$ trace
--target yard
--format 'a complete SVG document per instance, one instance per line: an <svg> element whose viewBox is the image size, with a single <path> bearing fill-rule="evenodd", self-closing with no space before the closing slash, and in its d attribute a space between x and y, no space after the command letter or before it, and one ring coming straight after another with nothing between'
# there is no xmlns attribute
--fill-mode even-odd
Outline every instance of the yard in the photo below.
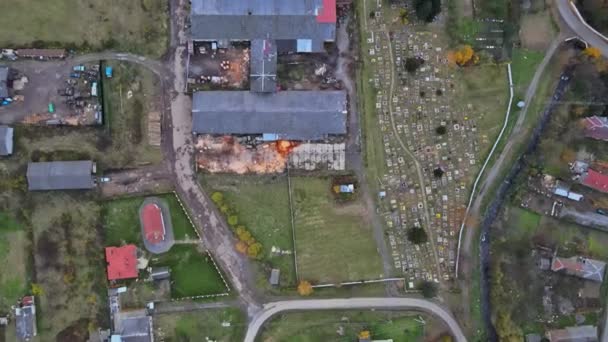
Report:
<svg viewBox="0 0 608 342"><path fill-rule="evenodd" d="M225 202L234 207L240 222L250 230L255 239L262 243L264 248L262 260L267 266L263 273L264 283L267 283L269 268L278 268L281 272L281 285L288 286L296 284L293 254L283 255L277 255L270 252L273 246L282 250L293 251L293 244L287 180L284 175L267 176L241 175L237 176L231 175L214 175L206 174L201 176L201 181L210 192L219 191L224 195Z"/></svg>
<svg viewBox="0 0 608 342"><path fill-rule="evenodd" d="M444 329L430 318L411 314L406 312L358 311L327 311L280 314L266 324L257 340L261 342L281 342L285 341L302 342L325 341L356 341L359 333L364 330L370 331L373 340L391 339L395 341L424 341L439 337Z"/></svg>
<svg viewBox="0 0 608 342"><path fill-rule="evenodd" d="M139 217L139 209L145 198L144 196L117 199L103 202L103 225L106 245L120 245L123 243L133 243L142 246ZM198 238L186 214L180 205L178 199L174 193L166 193L152 196L160 198L167 203L171 214L171 219L175 240L198 239Z"/></svg>
<svg viewBox="0 0 608 342"><path fill-rule="evenodd" d="M369 214L360 200L344 204L337 204L330 193L330 180L322 178L302 177L296 177L292 179L297 259L300 279L310 280L314 283L323 283L367 279L373 279L382 277L382 268L381 263L372 234L369 222Z"/></svg>
<svg viewBox="0 0 608 342"><path fill-rule="evenodd" d="M205 341L205 337L218 342L223 342L242 341L246 330L246 315L238 309L232 308L226 309L201 311L194 313L187 313L164 315L156 315L154 318L154 323L156 330L156 336L159 340L172 341ZM230 326L222 326L227 324L229 322Z"/></svg>
<svg viewBox="0 0 608 342"><path fill-rule="evenodd" d="M79 50L103 50L108 49L132 52L158 58L164 54L168 45L168 6L166 1L160 0L123 1L115 0L101 2L90 0L63 0L49 1L22 0L18 1L0 1L0 26L4 28L0 33L0 46L8 48L17 48L26 46L37 47L58 47L75 48Z"/></svg>
<svg viewBox="0 0 608 342"><path fill-rule="evenodd" d="M28 283L27 268L29 256L29 245L26 234L25 228L12 217L8 213L0 211L0 312L7 312L11 306L22 296L26 294L27 285Z"/></svg>

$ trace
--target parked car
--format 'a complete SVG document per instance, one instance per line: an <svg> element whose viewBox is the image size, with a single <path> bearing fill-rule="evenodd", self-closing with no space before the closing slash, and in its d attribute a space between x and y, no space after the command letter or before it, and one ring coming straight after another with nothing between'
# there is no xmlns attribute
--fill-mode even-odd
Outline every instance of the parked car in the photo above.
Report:
<svg viewBox="0 0 608 342"><path fill-rule="evenodd" d="M597 213L601 215L608 216L608 210L599 208L599 209L596 210Z"/></svg>
<svg viewBox="0 0 608 342"><path fill-rule="evenodd" d="M111 178L109 177L100 177L99 180L100 183L104 183L112 181L111 180Z"/></svg>

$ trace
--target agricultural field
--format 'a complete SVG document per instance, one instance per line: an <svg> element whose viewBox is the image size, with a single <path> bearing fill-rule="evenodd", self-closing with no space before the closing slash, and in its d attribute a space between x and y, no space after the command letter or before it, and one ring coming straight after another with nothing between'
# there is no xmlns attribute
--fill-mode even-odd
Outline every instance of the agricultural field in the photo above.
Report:
<svg viewBox="0 0 608 342"><path fill-rule="evenodd" d="M218 342L223 342L242 341L246 330L246 317L244 313L238 309L232 308L227 309L199 311L195 313L186 313L166 315L158 315L154 316L155 334L159 340L170 341L205 341L205 337ZM228 326L221 326L227 323L231 324Z"/></svg>
<svg viewBox="0 0 608 342"><path fill-rule="evenodd" d="M38 329L41 340L68 340L88 333L89 329L104 326L107 315L105 277L105 266L102 241L98 228L100 221L100 206L86 195L66 193L37 193L29 195L25 202L31 213L31 221L34 257L34 272L32 290L38 301Z"/></svg>
<svg viewBox="0 0 608 342"><path fill-rule="evenodd" d="M382 268L381 263L372 234L368 214L363 204L358 200L345 204L338 204L331 194L331 184L329 179L306 177L293 177L292 182L297 258L299 277L317 283L339 282L351 280L374 279L382 276Z"/></svg>
<svg viewBox="0 0 608 342"><path fill-rule="evenodd" d="M426 341L440 337L444 328L429 318L402 312L362 311L325 311L323 312L307 312L282 314L267 323L256 341L263 342L279 342L288 341L293 342L334 341L355 341L360 331L369 330L373 340L391 339L395 341Z"/></svg>
<svg viewBox="0 0 608 342"><path fill-rule="evenodd" d="M0 46L9 48L28 47L64 47L83 51L111 49L136 53L158 58L164 54L168 46L168 27L169 23L167 2L162 0L151 0L123 1L115 0L100 2L89 0L70 0L46 1L26 0L22 1L0 1L0 25L4 28L0 34Z"/></svg>
<svg viewBox="0 0 608 342"><path fill-rule="evenodd" d="M231 175L217 175L205 174L200 177L205 189L211 192L221 192L224 196L226 203L233 207L238 216L239 222L247 227L255 239L263 244L263 254L261 258L263 265L262 275L263 283L267 285L267 279L271 268L278 268L281 272L281 285L286 286L292 286L296 284L293 254L279 255L271 252L273 246L285 251L293 251L293 243L287 179L284 175L267 176L241 175L237 176Z"/></svg>

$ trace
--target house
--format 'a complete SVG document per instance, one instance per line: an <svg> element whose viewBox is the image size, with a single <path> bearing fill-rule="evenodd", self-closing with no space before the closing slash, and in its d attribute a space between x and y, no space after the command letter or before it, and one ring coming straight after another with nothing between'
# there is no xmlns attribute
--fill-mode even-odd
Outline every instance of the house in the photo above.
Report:
<svg viewBox="0 0 608 342"><path fill-rule="evenodd" d="M562 329L551 330L546 333L547 339L551 342L593 342L598 341L598 334L597 327L589 325L583 326L569 327Z"/></svg>
<svg viewBox="0 0 608 342"><path fill-rule="evenodd" d="M107 278L111 281L116 280L136 278L138 277L137 259L137 249L135 245L127 245L120 247L106 247L105 251L107 266Z"/></svg>
<svg viewBox="0 0 608 342"><path fill-rule="evenodd" d="M192 41L198 41L217 42L219 47L226 47L230 41L252 41L258 39L266 39L274 41L286 51L299 52L324 52L324 42L335 42L336 28L336 5L335 0L254 0L244 1L222 0L191 0L191 23Z"/></svg>
<svg viewBox="0 0 608 342"><path fill-rule="evenodd" d="M23 297L20 303L15 309L15 316L16 332L17 338L21 341L29 341L37 335L36 311L35 300L34 296L27 296Z"/></svg>
<svg viewBox="0 0 608 342"><path fill-rule="evenodd" d="M342 91L286 91L268 94L245 91L203 91L194 93L193 102L193 132L199 134L230 135L262 135L266 133L277 134L281 139L290 140L317 140L324 139L330 136L346 134L346 119L347 107L346 93Z"/></svg>
<svg viewBox="0 0 608 342"><path fill-rule="evenodd" d="M153 267L150 271L150 275L151 277L154 281L168 279L170 278L170 271L169 267Z"/></svg>
<svg viewBox="0 0 608 342"><path fill-rule="evenodd" d="M589 138L606 141L608 141L608 117L591 116L593 117L585 117L582 121L584 128L584 135Z"/></svg>
<svg viewBox="0 0 608 342"><path fill-rule="evenodd" d="M6 66L0 66L0 100L9 97L8 88L8 82L9 68Z"/></svg>
<svg viewBox="0 0 608 342"><path fill-rule="evenodd" d="M10 156L13 152L13 139L14 129L8 126L0 125L0 156Z"/></svg>
<svg viewBox="0 0 608 342"><path fill-rule="evenodd" d="M280 270L278 269L273 269L272 268L271 273L269 280L270 285L274 286L278 286L280 281Z"/></svg>
<svg viewBox="0 0 608 342"><path fill-rule="evenodd" d="M95 171L95 164L89 160L81 161L66 161L44 162L29 162L27 170L28 189L31 191L42 190L58 190L81 189L92 189L95 185L93 175Z"/></svg>
<svg viewBox="0 0 608 342"><path fill-rule="evenodd" d="M585 185L599 191L604 192L608 192L608 175L605 175L592 169L588 169L586 173L581 176L581 182Z"/></svg>
<svg viewBox="0 0 608 342"><path fill-rule="evenodd" d="M110 341L125 342L153 342L153 324L152 317L147 315L146 310L142 309L143 310L123 311L118 312L114 317L114 327Z"/></svg>
<svg viewBox="0 0 608 342"><path fill-rule="evenodd" d="M569 258L563 258L555 256L552 261L551 268L552 272L562 272L569 275L601 283L603 280L606 264L604 262L577 256Z"/></svg>

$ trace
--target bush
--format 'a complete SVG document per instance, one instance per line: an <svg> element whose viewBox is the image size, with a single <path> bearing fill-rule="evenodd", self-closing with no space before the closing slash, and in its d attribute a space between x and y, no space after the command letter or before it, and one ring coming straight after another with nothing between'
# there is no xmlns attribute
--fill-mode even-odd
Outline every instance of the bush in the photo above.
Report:
<svg viewBox="0 0 608 342"><path fill-rule="evenodd" d="M409 229L407 233L407 237L409 241L415 244L420 244L425 243L428 241L428 237L426 231L422 228L418 227L414 227L410 229Z"/></svg>
<svg viewBox="0 0 608 342"><path fill-rule="evenodd" d="M435 131L439 135L445 135L447 132L447 127L442 125L440 126L438 126Z"/></svg>
<svg viewBox="0 0 608 342"><path fill-rule="evenodd" d="M227 220L229 225L234 227L235 226L238 224L238 216L234 215L230 215Z"/></svg>
<svg viewBox="0 0 608 342"><path fill-rule="evenodd" d="M441 11L441 0L415 0L414 5L417 17L421 20L427 22L432 22L435 18Z"/></svg>
<svg viewBox="0 0 608 342"><path fill-rule="evenodd" d="M256 242L252 244L247 248L247 254L250 258L254 258L254 259L259 257L261 253L262 249L262 247L261 243L257 242Z"/></svg>
<svg viewBox="0 0 608 342"><path fill-rule="evenodd" d="M439 168L434 169L433 172L434 177L439 179L443 176L444 172L441 168L437 167Z"/></svg>
<svg viewBox="0 0 608 342"><path fill-rule="evenodd" d="M407 57L405 61L405 69L410 73L415 73L419 67L420 68L424 63L424 61L422 58L418 57Z"/></svg>
<svg viewBox="0 0 608 342"><path fill-rule="evenodd" d="M212 201L218 205L221 203L223 203L224 196L223 195L221 192L213 192L211 196Z"/></svg>
<svg viewBox="0 0 608 342"><path fill-rule="evenodd" d="M437 287L435 283L428 281L424 281L426 282L422 282L419 286L419 290L421 290L422 294L425 298L434 298L437 294Z"/></svg>

